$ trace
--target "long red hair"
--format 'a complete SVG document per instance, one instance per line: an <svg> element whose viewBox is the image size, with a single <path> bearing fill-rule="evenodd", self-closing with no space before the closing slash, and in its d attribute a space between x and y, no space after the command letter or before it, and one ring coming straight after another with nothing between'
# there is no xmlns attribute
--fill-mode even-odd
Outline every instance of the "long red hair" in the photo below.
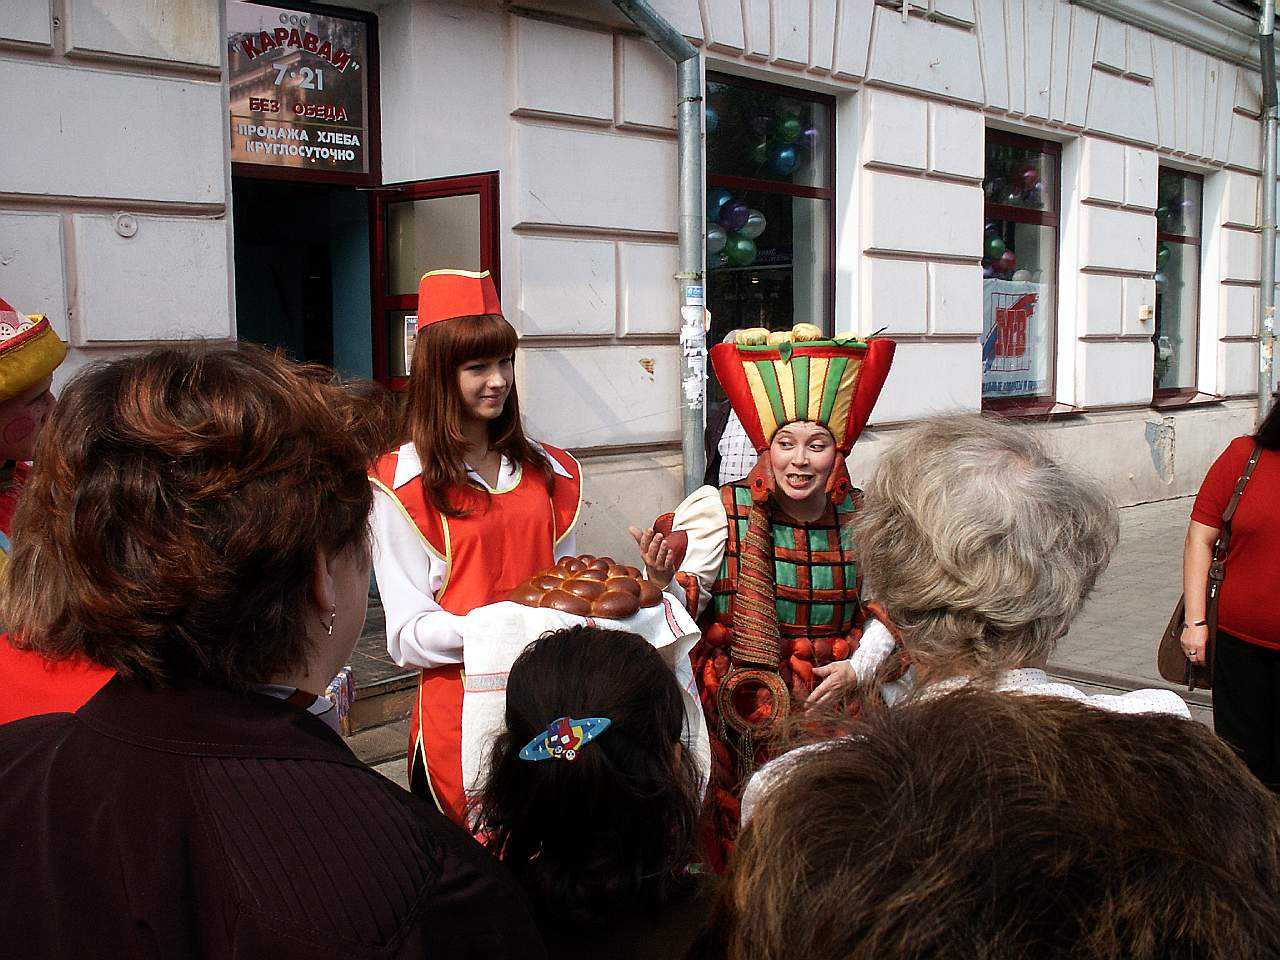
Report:
<svg viewBox="0 0 1280 960"><path fill-rule="evenodd" d="M416 449L422 466L422 479L430 504L447 516L459 516L467 512L456 491L466 483L465 440L463 429L465 410L457 376L463 363L515 355L518 339L515 329L499 315L460 316L430 325L419 334L414 351L408 392L405 433ZM517 391L514 382L501 415L489 424L490 445L507 458L539 473L550 488L552 474L544 457L526 438L522 429Z"/></svg>

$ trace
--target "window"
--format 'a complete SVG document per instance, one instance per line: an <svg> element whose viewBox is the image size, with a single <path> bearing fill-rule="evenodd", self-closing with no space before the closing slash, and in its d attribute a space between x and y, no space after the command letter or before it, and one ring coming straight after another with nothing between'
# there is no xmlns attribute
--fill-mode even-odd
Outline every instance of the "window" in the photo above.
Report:
<svg viewBox="0 0 1280 960"><path fill-rule="evenodd" d="M1046 405L1052 403L1056 320L1056 277L1058 256L1060 145L987 129L986 136L984 186L983 284L982 393L984 408Z"/></svg>
<svg viewBox="0 0 1280 960"><path fill-rule="evenodd" d="M1199 308L1200 235L1202 179L1197 175L1161 167L1158 176L1158 207L1156 213L1157 244L1155 270L1156 287L1154 345L1155 353L1154 392L1157 397L1194 391L1196 386L1196 331Z"/></svg>
<svg viewBox="0 0 1280 960"><path fill-rule="evenodd" d="M834 332L834 99L733 77L708 74L705 115L707 170L707 300L713 323L708 342L717 344L731 330L752 327L786 330L801 322L813 323L828 333Z"/></svg>

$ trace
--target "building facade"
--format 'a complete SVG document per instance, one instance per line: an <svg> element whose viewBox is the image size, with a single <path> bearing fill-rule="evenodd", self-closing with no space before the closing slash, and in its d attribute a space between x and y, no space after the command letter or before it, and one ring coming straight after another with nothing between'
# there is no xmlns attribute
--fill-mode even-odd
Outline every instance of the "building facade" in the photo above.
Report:
<svg viewBox="0 0 1280 960"><path fill-rule="evenodd" d="M354 1L347 9L236 0L16 0L0 6L0 121L0 296L50 315L73 346L71 365L189 336L262 341L396 385L404 378L418 272L433 265L488 267L498 275L507 315L523 336L518 377L530 433L575 450L588 468L583 548L626 552L626 524L643 523L680 500L675 67L604 0ZM1033 421L1067 459L1101 478L1121 504L1192 494L1220 448L1253 425L1260 281L1261 104L1255 28L1244 4L1195 0L663 0L652 4L699 48L704 62L708 306L712 341L734 327L814 322L830 332L885 333L899 341L896 363L871 427L850 460L857 479L898 427L937 412L992 410ZM360 50L344 63L335 38L324 65L330 85L364 79L343 134L283 142L271 89L308 84L295 116L319 115L318 69L304 68L330 35ZM320 142L335 147L328 174L312 176Z"/></svg>

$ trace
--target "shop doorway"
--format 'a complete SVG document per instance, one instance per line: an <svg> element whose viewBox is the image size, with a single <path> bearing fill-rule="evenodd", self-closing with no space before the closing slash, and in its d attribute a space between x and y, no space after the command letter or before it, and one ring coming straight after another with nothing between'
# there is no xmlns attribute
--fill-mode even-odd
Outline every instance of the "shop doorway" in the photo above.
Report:
<svg viewBox="0 0 1280 960"><path fill-rule="evenodd" d="M500 290L498 178L497 172L387 186L373 190L371 221L373 254L373 375L396 391L405 389L417 326L417 289L421 275L435 269L489 270Z"/></svg>
<svg viewBox="0 0 1280 960"><path fill-rule="evenodd" d="M290 358L332 366L345 376L373 376L373 356L371 348L369 210L367 194L351 186L238 177L233 177L237 333L239 339L282 349Z"/></svg>

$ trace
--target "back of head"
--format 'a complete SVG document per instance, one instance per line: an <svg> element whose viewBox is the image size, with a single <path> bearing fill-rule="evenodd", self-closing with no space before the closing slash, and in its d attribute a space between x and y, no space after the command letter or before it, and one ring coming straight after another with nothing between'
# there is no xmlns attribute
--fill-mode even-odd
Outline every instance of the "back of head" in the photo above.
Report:
<svg viewBox="0 0 1280 960"><path fill-rule="evenodd" d="M739 843L717 911L713 937L733 960L938 958L1152 960L1159 958L1226 958L1280 956L1280 806L1213 734L1197 724L1155 715L1125 716L1061 699L1009 696L972 689L867 713L852 734L798 758L781 785L765 797Z"/></svg>
<svg viewBox="0 0 1280 960"><path fill-rule="evenodd" d="M931 677L951 673L985 673L1043 661L1078 612L1107 564L1118 538L1118 515L1100 485L1055 461L1038 435L1022 426L991 417L966 416L931 419L905 432L880 459L857 515L855 541L865 579L864 595L883 604L916 662L928 666Z"/></svg>
<svg viewBox="0 0 1280 960"><path fill-rule="evenodd" d="M367 549L367 519L372 504L366 466L386 440L377 407L332 382L332 370L296 364L259 348L194 345L161 349L87 367L66 387L42 437L34 469L19 512L5 607L7 621L24 644L55 659L78 655L154 683L246 686L301 665L309 653L302 613L318 556Z"/></svg>
<svg viewBox="0 0 1280 960"><path fill-rule="evenodd" d="M683 888L683 872L693 856L700 776L681 744L684 716L683 694L671 670L649 643L634 634L591 627L577 627L546 634L528 647L517 660L508 677L505 728L493 747L486 781L474 809L478 833L515 873L545 920L576 923L603 918L613 908L634 899L657 906ZM611 726L577 751L576 759L521 760L518 752L559 718L607 717Z"/></svg>

